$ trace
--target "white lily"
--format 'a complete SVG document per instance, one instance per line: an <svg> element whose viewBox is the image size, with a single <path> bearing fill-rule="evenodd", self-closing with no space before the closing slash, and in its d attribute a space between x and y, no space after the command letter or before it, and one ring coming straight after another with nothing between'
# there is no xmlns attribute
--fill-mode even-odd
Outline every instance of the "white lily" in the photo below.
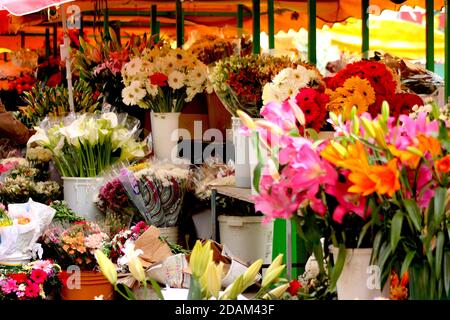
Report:
<svg viewBox="0 0 450 320"><path fill-rule="evenodd" d="M127 240L124 246L123 251L125 255L119 259L118 264L127 265L131 273L135 279L142 283L146 280L145 272L139 257L143 252L141 249L135 250L135 245L132 241Z"/></svg>
<svg viewBox="0 0 450 320"><path fill-rule="evenodd" d="M101 119L104 119L108 121L110 125L110 128L116 128L118 125L118 119L117 115L113 112L110 112L102 114Z"/></svg>
<svg viewBox="0 0 450 320"><path fill-rule="evenodd" d="M32 136L30 138L27 143L27 145L32 145L33 143L37 143L40 145L46 145L50 144L50 142L49 138L46 133L44 129L37 127L35 127L36 133Z"/></svg>

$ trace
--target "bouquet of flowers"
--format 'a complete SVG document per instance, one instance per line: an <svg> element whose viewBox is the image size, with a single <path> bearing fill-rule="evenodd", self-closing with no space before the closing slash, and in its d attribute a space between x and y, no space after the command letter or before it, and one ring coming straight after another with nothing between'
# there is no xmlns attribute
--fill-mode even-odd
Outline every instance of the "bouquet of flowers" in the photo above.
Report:
<svg viewBox="0 0 450 320"><path fill-rule="evenodd" d="M398 80L392 70L382 63L373 61L360 61L349 64L332 77L326 78L324 80L327 86L326 92L330 97L330 101L327 106L328 110L342 116L345 120L349 119L352 107L356 106L359 115L365 112L369 112L374 117L380 113L383 101L387 101L391 107L390 110L393 116L397 118L401 114L409 114L414 105L423 105L422 99L418 96L414 94L400 92L400 85Z"/></svg>
<svg viewBox="0 0 450 320"><path fill-rule="evenodd" d="M69 105L68 88L62 85L51 87L40 82L28 92L24 92L24 101L26 105L19 107L19 111L15 113L17 119L30 128L40 125L41 121L47 116L53 118L64 116L69 113L70 109ZM73 85L74 102L75 112L83 113L87 112L91 113L99 110L100 106L99 99L85 81L81 80L76 80Z"/></svg>
<svg viewBox="0 0 450 320"><path fill-rule="evenodd" d="M409 270L411 297L425 298L448 296L449 290L444 286L448 263L442 263L448 254L450 241L446 229L447 223L450 179L448 122L429 119L425 113L418 113L416 120L406 115L400 115L398 120L389 116L389 106L385 103L380 114L374 119L367 113L357 117L356 107L351 111L351 119L345 123L332 112L329 119L336 130L335 138L326 143L315 143L302 137L293 125L288 131L273 123L270 139L261 135L270 152L270 158L265 166L256 166L256 185L259 194L255 198L255 209L265 214L267 218L293 218L297 224L299 234L314 253L323 274L321 236L332 243L334 247L344 248L373 247L373 261L381 267L383 285L394 269L402 275ZM345 258L345 251L340 249L334 271L330 273L330 285L333 289ZM259 128L248 116L241 116L249 128ZM297 115L301 124L302 113L292 111L293 116Z"/></svg>
<svg viewBox="0 0 450 320"><path fill-rule="evenodd" d="M115 176L105 183L100 189L98 196L97 205L100 211L105 214L108 223L110 227L110 233L115 234L122 229L130 227L131 222L136 219L140 220L142 218L139 211L128 195L119 177Z"/></svg>
<svg viewBox="0 0 450 320"><path fill-rule="evenodd" d="M3 182L0 183L0 200L4 203L22 203L27 202L29 198L31 198L39 202L47 204L54 200L60 199L61 193L61 188L57 182L47 180L46 173L42 173L39 169L27 166L19 166L14 169L9 171L6 175Z"/></svg>
<svg viewBox="0 0 450 320"><path fill-rule="evenodd" d="M232 56L235 52L235 47L232 41L213 35L206 35L197 40L193 44L189 49L190 53L196 56L200 61L206 65L210 65L222 59Z"/></svg>
<svg viewBox="0 0 450 320"><path fill-rule="evenodd" d="M226 108L233 116L237 116L236 110L241 109L253 117L259 117L260 110L263 104L262 95L264 86L268 83L283 69L289 67L296 67L298 63L293 62L287 57L277 57L266 55L251 55L249 56L233 56L219 61L210 74L210 78L215 91L218 96Z"/></svg>
<svg viewBox="0 0 450 320"><path fill-rule="evenodd" d="M264 85L262 94L263 104L266 105L271 102L281 103L290 98L295 97L300 89L308 87L318 89L324 86L320 73L313 67L306 65L304 66L299 64L296 68L286 68L282 70L274 77L272 81Z"/></svg>
<svg viewBox="0 0 450 320"><path fill-rule="evenodd" d="M120 171L119 178L123 186L127 192L129 198L144 219L147 224L159 227L171 227L177 225L187 187L187 183L189 176L189 169L184 167L168 163L155 163L144 163L128 169L124 168Z"/></svg>
<svg viewBox="0 0 450 320"><path fill-rule="evenodd" d="M125 245L128 241L134 242L150 227L145 222L141 221L135 225L128 229L124 229L120 231L113 237L111 241L106 244L103 251L107 252L109 257L114 263L118 264L118 268L124 272L126 268L122 265L120 265L120 258L124 255L124 251Z"/></svg>
<svg viewBox="0 0 450 320"><path fill-rule="evenodd" d="M51 260L38 260L19 267L7 268L0 268L0 300L31 300L46 299L49 294L56 289L60 288L63 284L64 280L61 274L61 268Z"/></svg>
<svg viewBox="0 0 450 320"><path fill-rule="evenodd" d="M1 208L2 224L0 228L0 261L4 264L15 264L22 263L31 259L33 255L40 255L40 247L36 243L39 237L51 222L55 213L55 210L43 204L35 202L30 199L27 203L13 204L8 204L8 212L6 212L4 207Z"/></svg>
<svg viewBox="0 0 450 320"><path fill-rule="evenodd" d="M99 225L93 222L85 221L79 221L72 224L64 223L50 227L44 233L41 240L44 248L44 255L56 257L59 265L64 269L71 265L77 265L83 270L93 270L96 266L96 262L93 254L95 250L102 248L109 239L107 234L103 232Z"/></svg>
<svg viewBox="0 0 450 320"><path fill-rule="evenodd" d="M152 49L146 49L141 53L133 57L129 62L125 64L122 70L123 83L125 87L122 91L122 97L125 104L130 106L137 105L142 108L146 109L150 109L154 112L180 112L186 102L192 101L196 94L201 93L206 89L211 92L208 82L206 66L193 55L181 49L172 49L167 45L156 47Z"/></svg>
<svg viewBox="0 0 450 320"><path fill-rule="evenodd" d="M124 161L137 159L145 156L145 142L136 140L139 133L139 121L124 114L116 114L111 112L99 115L91 114L78 115L74 120L71 115L63 119L59 123L53 124L51 122L45 123L40 128L36 128L37 133L29 139L28 145L35 143L52 151L55 165L63 177L95 177L99 175L117 161Z"/></svg>

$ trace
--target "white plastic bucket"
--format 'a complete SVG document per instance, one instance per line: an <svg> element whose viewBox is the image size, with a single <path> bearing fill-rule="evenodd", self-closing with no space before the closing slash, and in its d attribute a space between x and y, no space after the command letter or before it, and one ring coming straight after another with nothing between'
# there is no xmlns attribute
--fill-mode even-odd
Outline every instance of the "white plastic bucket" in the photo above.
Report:
<svg viewBox="0 0 450 320"><path fill-rule="evenodd" d="M337 282L337 294L339 300L372 300L380 297L389 298L389 280L386 284L382 291L380 288L381 271L377 265L370 266L370 261L372 250L371 248L358 248L356 249L346 249L346 257L344 266L341 274ZM335 263L338 256L339 249L334 247L330 247Z"/></svg>
<svg viewBox="0 0 450 320"><path fill-rule="evenodd" d="M72 210L78 215L90 221L96 221L103 220L104 216L99 211L95 203L96 202L100 187L102 186L104 179L102 178L85 178L63 177L64 185L64 199Z"/></svg>
<svg viewBox="0 0 450 320"><path fill-rule="evenodd" d="M179 242L179 227L177 226L173 227L164 227L158 228L160 232L160 237L167 238L168 241L173 244L178 244Z"/></svg>
<svg viewBox="0 0 450 320"><path fill-rule="evenodd" d="M239 133L239 129L242 125L242 121L237 117L232 117L232 122L233 140L235 155L235 178L237 187L246 188L251 188L251 179L250 166L249 151L250 137Z"/></svg>
<svg viewBox="0 0 450 320"><path fill-rule="evenodd" d="M272 261L273 224L273 222L262 224L263 217L257 216L228 216L222 215L218 217L220 236L220 242L228 248L235 258L247 263L252 263L258 259L262 259L266 265Z"/></svg>
<svg viewBox="0 0 450 320"><path fill-rule="evenodd" d="M178 134L180 113L154 113L152 110L151 115L151 125L153 146L154 154L158 160L167 160L174 163L177 158L178 150L177 146L179 137Z"/></svg>

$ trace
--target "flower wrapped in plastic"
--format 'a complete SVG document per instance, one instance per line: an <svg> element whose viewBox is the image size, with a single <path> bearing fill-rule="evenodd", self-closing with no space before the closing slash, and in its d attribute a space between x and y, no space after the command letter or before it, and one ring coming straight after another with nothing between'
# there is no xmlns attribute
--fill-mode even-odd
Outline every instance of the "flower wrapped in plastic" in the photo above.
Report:
<svg viewBox="0 0 450 320"><path fill-rule="evenodd" d="M36 134L30 138L28 144L31 145L35 143L53 152L54 163L63 177L95 177L100 175L113 164L120 161L130 161L142 158L146 155L146 143L137 139L140 133L138 120L125 114L118 114L111 112L100 114L90 114L72 115L56 120L51 121L48 119L42 123L40 127L36 129Z"/></svg>
<svg viewBox="0 0 450 320"><path fill-rule="evenodd" d="M35 245L38 239L51 222L55 213L54 209L46 205L33 201L31 198L27 203L19 204L10 204L8 207L9 211L2 214L7 217L1 220L7 223L0 224L0 264L19 264L30 260L36 252L40 255L43 255L39 245Z"/></svg>

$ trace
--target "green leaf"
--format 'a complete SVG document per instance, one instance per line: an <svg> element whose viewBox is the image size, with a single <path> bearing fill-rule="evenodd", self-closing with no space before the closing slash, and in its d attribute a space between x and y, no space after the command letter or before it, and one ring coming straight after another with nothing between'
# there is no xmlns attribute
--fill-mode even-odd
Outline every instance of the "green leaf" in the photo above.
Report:
<svg viewBox="0 0 450 320"><path fill-rule="evenodd" d="M444 216L445 208L445 203L447 190L448 189L440 187L442 188L438 188L435 190L434 205L435 212L434 217L435 226L438 227L441 222Z"/></svg>
<svg viewBox="0 0 450 320"><path fill-rule="evenodd" d="M443 254L445 237L444 233L440 230L437 235L436 248L436 254L435 269L436 277L439 281L441 275L442 267Z"/></svg>
<svg viewBox="0 0 450 320"><path fill-rule="evenodd" d="M420 213L420 211L417 205L416 201L409 199L405 199L404 202L406 210L406 211L414 226L417 232L421 232L421 221L422 217Z"/></svg>
<svg viewBox="0 0 450 320"><path fill-rule="evenodd" d="M365 224L363 228L362 228L360 233L358 242L357 247L359 248L364 238L366 233L367 233L367 231L371 225L371 221L369 221L369 222Z"/></svg>
<svg viewBox="0 0 450 320"><path fill-rule="evenodd" d="M335 264L332 270L330 281L330 289L331 291L335 290L337 282L341 274L345 264L346 253L346 249L344 244L340 244L339 249L338 256Z"/></svg>
<svg viewBox="0 0 450 320"><path fill-rule="evenodd" d="M415 255L415 251L409 251L406 255L406 256L402 264L401 271L400 275L398 276L402 277L404 273L408 270L411 263Z"/></svg>
<svg viewBox="0 0 450 320"><path fill-rule="evenodd" d="M252 181L254 188L257 193L259 193L259 185L260 183L262 170L264 166L262 163L258 163L255 167L254 169L253 176L253 181Z"/></svg>
<svg viewBox="0 0 450 320"><path fill-rule="evenodd" d="M165 300L161 290L161 288L158 283L154 280L153 279L149 279L155 292L160 300Z"/></svg>
<svg viewBox="0 0 450 320"><path fill-rule="evenodd" d="M188 300L201 300L202 298L202 293L201 286L199 282L195 277L191 277L190 284L190 286L188 294Z"/></svg>
<svg viewBox="0 0 450 320"><path fill-rule="evenodd" d="M398 243L400 239L401 235L402 226L404 217L402 212L398 211L394 216L392 220L391 227L391 237L390 242L392 251L395 251Z"/></svg>
<svg viewBox="0 0 450 320"><path fill-rule="evenodd" d="M382 233L380 230L376 235L374 239L373 246L372 256L371 263L373 263L378 260L379 260L379 254L381 243L382 237Z"/></svg>
<svg viewBox="0 0 450 320"><path fill-rule="evenodd" d="M450 294L450 251L445 251L444 256L443 273L444 286L446 294L448 297Z"/></svg>

